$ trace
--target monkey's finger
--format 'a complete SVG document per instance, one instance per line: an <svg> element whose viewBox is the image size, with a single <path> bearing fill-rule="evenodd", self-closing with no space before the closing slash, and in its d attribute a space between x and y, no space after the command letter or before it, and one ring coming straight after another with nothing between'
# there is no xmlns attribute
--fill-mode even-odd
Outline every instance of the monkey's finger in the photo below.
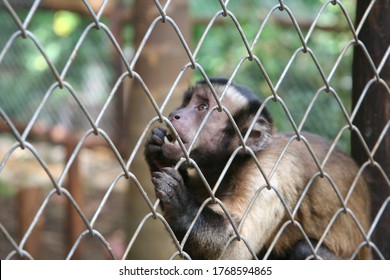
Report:
<svg viewBox="0 0 390 280"><path fill-rule="evenodd" d="M154 172L152 176L152 180L156 187L165 188L165 189L169 189L176 193L180 193L183 188L183 184L181 176L174 168L162 168L161 172ZM172 172L171 174L169 173Z"/></svg>
<svg viewBox="0 0 390 280"><path fill-rule="evenodd" d="M167 207L170 203L171 197L173 196L173 192L172 189L166 187L166 185L161 183L160 181L156 181L152 179L153 182L155 186L155 193L157 197L158 198L162 201L165 207Z"/></svg>
<svg viewBox="0 0 390 280"><path fill-rule="evenodd" d="M152 135L156 135L157 137L164 138L164 137L167 133L167 130L164 128L160 126L155 128L152 131Z"/></svg>
<svg viewBox="0 0 390 280"><path fill-rule="evenodd" d="M169 184L170 178L172 181L172 178L165 173L163 172L157 171L152 173L152 182L154 183L155 187L159 188L168 186L168 187L173 184Z"/></svg>
<svg viewBox="0 0 390 280"><path fill-rule="evenodd" d="M164 138L166 134L166 132L164 128L156 127L158 128L153 129L151 136L148 138L147 143L151 143L161 145L164 143Z"/></svg>
<svg viewBox="0 0 390 280"><path fill-rule="evenodd" d="M170 202L173 198L175 200L177 195L178 187L178 182L170 176L167 174L163 172L154 172L153 174L152 181L155 186L155 190L158 197L165 202L169 200Z"/></svg>
<svg viewBox="0 0 390 280"><path fill-rule="evenodd" d="M173 186L177 185L177 180L165 172L163 171L159 172L153 172L152 175L152 180L153 182L159 184L157 185L165 184L171 187L175 187ZM165 169L164 167L163 169Z"/></svg>
<svg viewBox="0 0 390 280"><path fill-rule="evenodd" d="M160 155L158 154L161 153L162 150L161 145L156 145L152 143L149 143L148 145L146 154L150 157L153 158Z"/></svg>
<svg viewBox="0 0 390 280"><path fill-rule="evenodd" d="M154 171L156 172L152 172L152 180L156 178L157 179L161 178L162 176L162 172L160 171Z"/></svg>
<svg viewBox="0 0 390 280"><path fill-rule="evenodd" d="M164 141L163 138L157 135L155 135L153 134L150 138L149 143L154 143L160 145L162 145Z"/></svg>
<svg viewBox="0 0 390 280"><path fill-rule="evenodd" d="M164 172L178 182L182 183L182 178L179 172L174 168L168 167L164 167L166 168L162 168L163 173Z"/></svg>

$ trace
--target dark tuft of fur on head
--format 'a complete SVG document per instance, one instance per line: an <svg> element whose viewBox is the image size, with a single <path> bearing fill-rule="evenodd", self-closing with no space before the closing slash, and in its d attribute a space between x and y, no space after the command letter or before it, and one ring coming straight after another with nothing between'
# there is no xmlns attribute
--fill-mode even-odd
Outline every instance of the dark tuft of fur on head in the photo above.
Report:
<svg viewBox="0 0 390 280"><path fill-rule="evenodd" d="M262 103L258 97L248 88L234 83L231 83L232 88L233 87L244 96L247 98L249 106L248 111L251 113L256 113L262 104ZM220 78L216 77L218 78L210 78L209 80L211 84L216 85L224 86L228 83L229 79L224 78ZM264 108L261 114L271 125L273 122L272 118L269 112ZM207 84L206 80L201 80L196 83L198 85L203 85L207 86Z"/></svg>

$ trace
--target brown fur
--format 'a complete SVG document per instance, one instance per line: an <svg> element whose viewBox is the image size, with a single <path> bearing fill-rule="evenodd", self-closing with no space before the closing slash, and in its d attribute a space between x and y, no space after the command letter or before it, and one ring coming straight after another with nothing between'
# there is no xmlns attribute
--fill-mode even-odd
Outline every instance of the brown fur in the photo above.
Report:
<svg viewBox="0 0 390 280"><path fill-rule="evenodd" d="M293 213L293 220L302 227L309 239L322 242L314 248L319 252L323 247L331 251L332 257L345 259L352 258L356 250L365 243L364 234L368 231L370 224L369 216L370 210L369 195L364 178L356 178L359 169L355 162L336 148L326 160L331 146L329 142L316 135L304 133L302 141L292 140L295 134L273 133L272 122L267 112L257 113L260 101L242 88L232 85L221 100L222 105L236 119L238 128L244 137L251 123L255 121L253 128L247 136L246 147L255 153L261 169L272 186L268 186L254 159L243 149L239 152L219 186L216 195L223 203L239 229L240 235L254 252L250 252L244 241L234 241L235 232L220 205L216 204L207 205L201 223L195 225L184 248L197 257L204 258L249 259L261 251L270 247L276 235L290 220L288 212ZM242 144L226 113L215 109L217 104L209 88L202 82L186 92L182 106L170 116L170 120L185 147L190 153L190 157L196 162L211 188L215 186L224 167L231 154ZM170 215L166 214L167 221L178 235L184 236L200 204L209 197L209 193L193 169L182 166L178 172L172 168L160 171L163 166L174 166L183 154L178 144L163 142L164 131L156 130L147 144L145 155L152 171L158 171L153 174L153 182L158 196L170 210ZM277 255L283 255L305 238L297 226L290 224L284 230L272 249ZM365 244L355 257L365 259L372 257L369 247ZM198 137L194 140L195 133L209 110L213 110ZM217 81L213 86L220 96L224 88L223 83ZM306 140L322 168L318 167L304 141ZM351 216L354 216L363 229L363 234ZM307 191L300 205L296 205L306 190ZM343 202L350 212L344 212ZM325 175L321 176L321 168ZM330 224L335 216L334 224ZM351 189L356 179L356 185Z"/></svg>
<svg viewBox="0 0 390 280"><path fill-rule="evenodd" d="M290 211L292 212L310 179L319 171L304 142L293 141L287 149L270 180L276 179L277 184L272 186L280 191ZM300 223L308 237L316 240L320 240L331 219L343 205L326 177L322 178L318 176L313 182L301 204L294 219ZM350 258L354 252L364 240L358 227L348 213L342 212L331 227L324 240L323 244L341 258ZM324 172L328 174L344 199L349 191L358 171L357 165L348 157L339 151L335 149L325 165ZM252 198L254 191L265 182L252 160L243 168L247 170L246 174L252 174L247 178L242 178L242 182L233 197L243 202L236 205L233 200L226 203L230 206L235 215L242 216L244 210L241 205L247 205ZM353 192L346 205L354 214L366 233L369 228L369 194L364 179L360 178ZM271 141L272 145L258 155L259 161L266 175L270 173L291 136L276 134ZM301 233L295 226L289 225L274 247L275 253L281 253L287 248L304 238ZM330 147L326 141L314 135L304 134L320 163L322 163ZM283 213L278 216L279 220L273 217L267 230L271 230L270 238L264 243L266 247L270 245L280 226L290 219L286 212L283 208ZM245 221L243 233L249 236L254 233L246 230L247 223L255 223L259 217L259 213L253 209L253 213L257 212L257 217L251 217L250 221ZM365 247L358 253L358 258L366 259L371 257L369 248ZM263 208L268 211L274 207L281 207L281 202L278 198L272 201L277 205L271 205ZM252 225L253 230L265 230ZM261 192L272 192L274 191L265 189ZM248 185L253 187L253 191L249 190ZM258 199L257 203L261 205L262 201ZM240 209L235 206L240 204Z"/></svg>

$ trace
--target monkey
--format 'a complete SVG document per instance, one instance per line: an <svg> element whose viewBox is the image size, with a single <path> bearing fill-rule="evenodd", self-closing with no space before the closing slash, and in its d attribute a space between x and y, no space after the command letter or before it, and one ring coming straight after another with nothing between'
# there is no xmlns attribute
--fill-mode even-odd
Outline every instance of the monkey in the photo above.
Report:
<svg viewBox="0 0 390 280"><path fill-rule="evenodd" d="M156 195L163 210L164 217L179 241L184 239L183 250L193 259L254 259L263 257L281 259L347 259L351 258L366 259L371 258L370 246L365 237L370 225L370 202L368 190L363 177L356 175L360 169L353 160L336 147L326 156L332 145L322 137L307 132L299 133L276 132L271 115L259 99L250 89L222 78L213 78L199 81L185 91L182 104L168 116L168 125L155 127L146 141L144 155L150 169ZM280 230L279 239L271 245ZM265 255L272 245L272 251ZM288 223L293 218L294 222Z"/></svg>

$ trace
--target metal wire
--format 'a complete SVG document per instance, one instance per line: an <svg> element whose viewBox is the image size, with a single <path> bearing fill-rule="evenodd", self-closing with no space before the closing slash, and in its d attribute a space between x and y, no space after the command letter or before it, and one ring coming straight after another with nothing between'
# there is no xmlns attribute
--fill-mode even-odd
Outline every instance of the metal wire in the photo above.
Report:
<svg viewBox="0 0 390 280"><path fill-rule="evenodd" d="M52 182L52 189L47 195L26 232L18 244L4 226L0 223L0 231L12 248L6 258L10 259L16 256L23 258L33 258L24 248L26 241L30 237L51 197L59 195L66 196L76 210L86 227L68 253L67 259L70 259L85 236L96 236L107 250L112 258L116 258L105 236L95 228L95 224L114 187L121 178L132 179L151 211L145 215L127 246L124 255L118 258L126 258L146 222L151 218L159 220L163 223L178 250L171 257L191 257L182 249L196 221L204 208L210 203L217 203L232 225L235 234L228 243L226 247L232 242L244 242L255 259L256 255L241 233L240 229L260 193L272 190L280 200L290 219L279 230L265 256L267 258L287 227L292 224L298 229L309 245L314 258L319 258L316 251L341 213L345 213L353 219L365 240L361 246L369 245L383 258L380 251L370 240L373 231L390 201L388 196L373 222L369 231L365 232L355 214L348 208L347 203L357 181L366 166L370 164L375 165L381 173L390 188L390 181L380 165L375 161L374 156L379 146L390 129L390 119L373 148L370 152L359 130L352 124L358 110L371 84L375 82L381 83L390 95L389 85L381 77L381 70L389 60L390 46L377 68L373 62L364 44L358 39L358 35L375 2L371 2L356 30L349 15L341 1L328 1L321 6L305 37L293 12L284 1L274 1L279 3L270 9L258 30L251 45L234 12L229 10L229 1L218 0L222 10L217 11L209 22L192 52L174 19L169 16L170 0L163 5L158 1L154 1L159 14L150 25L132 60L128 61L110 29L100 20L108 2L104 1L96 14L87 0L83 1L93 22L85 28L62 71L58 70L48 56L45 49L34 34L29 31L29 25L40 5L40 0L34 1L26 18L22 20L7 0L2 0L4 6L11 16L16 25L17 31L10 35L0 52L0 66L18 36L32 41L46 62L50 69L54 79L22 134L18 132L12 120L0 105L0 116L13 135L15 143L0 160L0 175L16 148L29 149ZM215 186L210 186L195 162L189 157L193 142L187 152L180 138L179 142L186 156L181 162L186 161L194 167L204 182L210 197L204 201L182 242L179 242L164 217L157 212L158 200L154 203L134 174L129 171L135 156L154 123L163 121L177 134L169 119L163 115L167 104L184 73L188 68L197 69L209 85L217 104L213 110L223 111L228 116L241 142L241 146L233 153ZM266 175L254 154L245 143L249 134L242 136L230 113L221 103L224 95L218 96L202 66L197 62L199 51L211 29L220 17L232 21L247 52L240 60L229 79L229 85L245 60L254 61L267 83L271 94L264 102L258 113L259 115L269 101L278 102L285 112L285 121L290 123L296 133L288 143L271 173ZM45 106L48 99L58 87L67 89L90 124L90 128L79 141L58 180L53 175L42 157L28 140L32 128ZM97 118L93 118L77 92L73 89L72 85L65 81L69 68L92 27L103 30L113 45L126 69L117 80ZM90 221L73 197L64 187L64 180L75 158L80 151L86 138L92 133L103 137L114 154L122 170L111 183ZM110 137L100 126L100 121L111 103L118 88L126 77L136 80L142 87L156 113L145 128L126 162L122 158ZM175 32L188 58L188 62L177 77L160 108L141 76L133 70L157 23L169 25ZM266 184L258 189L247 208L240 224L236 224L222 201L214 196L233 159L241 148L250 153L264 177ZM271 81L261 59L254 54L253 50L257 46L264 29L270 21L271 17L275 11L284 12L291 21L301 45L294 52L275 85ZM307 183L294 209L289 209L283 197L271 183L272 176L289 145L295 141L303 141L311 155L318 170ZM318 160L301 131L318 97L324 92L331 93L338 103L347 122L333 142L330 150L322 163ZM303 117L301 123L297 125L283 99L278 94L279 88L299 52L308 55L316 67L323 83L314 96ZM317 246L311 244L306 233L295 217L306 194L317 177L325 178L330 184L341 205L340 209L334 214ZM346 20L353 39L346 43L329 75L325 74L315 54L307 45L310 40L321 16L330 4L338 6ZM332 179L324 170L324 166L342 134L347 128L356 131L369 158L360 170L347 197L343 198ZM349 115L337 92L330 85L330 81L348 49L357 45L363 50L374 76L367 84L353 112ZM206 118L196 134L198 136L208 118ZM355 248L357 254L361 248Z"/></svg>

